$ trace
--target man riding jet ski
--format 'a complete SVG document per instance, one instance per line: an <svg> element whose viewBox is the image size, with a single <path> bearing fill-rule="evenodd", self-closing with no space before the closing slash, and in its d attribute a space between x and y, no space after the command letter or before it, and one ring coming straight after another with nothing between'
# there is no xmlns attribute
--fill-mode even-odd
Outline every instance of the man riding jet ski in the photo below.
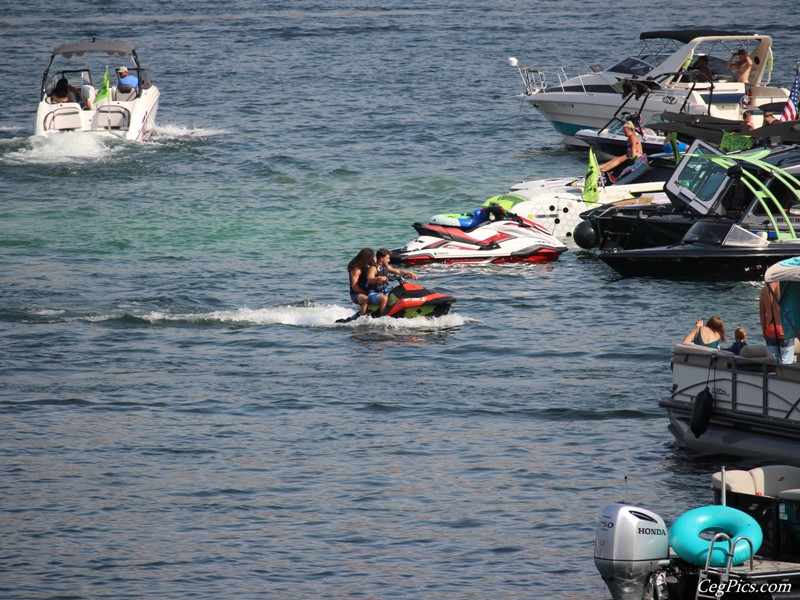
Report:
<svg viewBox="0 0 800 600"><path fill-rule="evenodd" d="M511 262L548 262L556 260L567 247L551 235L549 231L538 223L505 210L501 205L489 203L471 213L435 215L428 223L413 223L418 235L403 247L392 251L392 261L415 265L432 262L485 264Z"/></svg>

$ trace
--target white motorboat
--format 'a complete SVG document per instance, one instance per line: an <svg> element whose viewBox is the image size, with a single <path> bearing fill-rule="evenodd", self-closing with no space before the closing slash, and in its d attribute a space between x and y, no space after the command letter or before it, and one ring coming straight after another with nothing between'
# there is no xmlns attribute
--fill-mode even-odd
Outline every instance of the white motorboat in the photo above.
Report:
<svg viewBox="0 0 800 600"><path fill-rule="evenodd" d="M675 168L674 157L665 153L651 156L627 174L621 175L614 183L607 179L605 184L586 189L586 179L597 180L600 171L591 153L586 176L575 178L552 178L519 182L511 186L508 194L490 199L486 204L493 203L499 204L507 210L527 219L542 223L556 239L565 240L572 238L573 232L582 219L580 215L586 211L609 203L635 201L642 203L668 204L669 200L663 192L664 183Z"/></svg>
<svg viewBox="0 0 800 600"><path fill-rule="evenodd" d="M142 141L148 139L154 129L159 100L159 91L140 62L134 46L124 42L93 40L66 44L54 48L43 76L34 133L45 136L66 132L88 132L107 137L127 140ZM64 102L53 102L52 93L60 79L66 79L70 90L68 100ZM122 64L138 82L134 85L127 83L118 83L115 70Z"/></svg>
<svg viewBox="0 0 800 600"><path fill-rule="evenodd" d="M650 80L650 93L641 98L641 103L648 102L641 110L642 123L668 108L690 114L701 114L739 121L743 111L771 103L785 103L789 90L770 85L772 58L772 39L768 36L749 33L708 30L667 30L640 33L644 46L637 55L628 57L605 69L600 65L591 65L591 72L569 78L563 68L550 69L521 65L512 56L508 64L518 68L525 86L524 98L542 112L569 145L586 146L575 134L582 129L600 129L612 118L623 97L616 84L623 78ZM726 65L730 57L739 49L746 50L753 63L748 82L736 82ZM698 76L692 68L696 58L706 56L714 77L713 82Z"/></svg>
<svg viewBox="0 0 800 600"><path fill-rule="evenodd" d="M671 396L660 401L659 405L667 410L670 422L669 429L677 441L689 449L703 454L716 453L778 460L800 466L800 363L776 364L776 358L762 345L746 345L739 356L723 350L714 350L694 344L678 344L673 348L672 359L673 386ZM781 297L780 302L784 333L788 337L800 338L800 257L794 257L775 264L765 271L765 282L781 281ZM795 351L800 350L800 343L796 342Z"/></svg>

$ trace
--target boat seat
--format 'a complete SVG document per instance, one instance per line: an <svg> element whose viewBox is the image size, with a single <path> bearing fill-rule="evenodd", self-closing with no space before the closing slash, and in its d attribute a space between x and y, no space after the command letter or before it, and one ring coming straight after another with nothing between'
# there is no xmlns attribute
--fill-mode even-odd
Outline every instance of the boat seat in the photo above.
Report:
<svg viewBox="0 0 800 600"><path fill-rule="evenodd" d="M800 489L790 489L788 490L784 490L778 493L778 498L786 500L800 501Z"/></svg>
<svg viewBox="0 0 800 600"><path fill-rule="evenodd" d="M749 471L739 470L725 470L725 487L726 491L737 493L752 495L756 495L756 490L754 481L752 475ZM722 490L722 480L721 471L712 474L712 488Z"/></svg>
<svg viewBox="0 0 800 600"><path fill-rule="evenodd" d="M771 465L752 469L748 472L751 474L755 487L755 495L773 497L778 497L781 492L787 490L794 490L800 488L800 467L785 465Z"/></svg>
<svg viewBox="0 0 800 600"><path fill-rule="evenodd" d="M131 86L123 84L115 88L114 100L119 101L131 101L136 99L137 95L137 90Z"/></svg>
<svg viewBox="0 0 800 600"><path fill-rule="evenodd" d="M775 362L775 356L768 350L766 345L762 344L749 344L743 347L739 355L744 358L758 359Z"/></svg>
<svg viewBox="0 0 800 600"><path fill-rule="evenodd" d="M747 346L743 347L740 353L740 357L761 360L763 360L771 364L776 364L775 356L768 350L766 344L748 344ZM795 339L795 346L794 350L795 356L800 355L800 339Z"/></svg>
<svg viewBox="0 0 800 600"><path fill-rule="evenodd" d="M124 107L113 105L102 105L97 108L95 120L97 129L120 129L129 127L129 111Z"/></svg>
<svg viewBox="0 0 800 600"><path fill-rule="evenodd" d="M69 131L78 130L82 128L81 112L79 108L73 107L67 107L63 108L59 108L47 114L44 120L44 131Z"/></svg>

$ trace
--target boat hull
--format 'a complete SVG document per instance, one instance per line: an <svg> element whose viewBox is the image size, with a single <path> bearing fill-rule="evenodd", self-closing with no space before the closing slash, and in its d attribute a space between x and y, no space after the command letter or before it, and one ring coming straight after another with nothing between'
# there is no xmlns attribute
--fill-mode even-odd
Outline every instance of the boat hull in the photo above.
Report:
<svg viewBox="0 0 800 600"><path fill-rule="evenodd" d="M671 396L659 401L659 406L667 410L669 418L669 430L679 444L694 452L702 454L725 454L774 460L800 466L800 364L776 365L774 358L768 356L764 346L762 356L755 358L740 357L724 351L715 351L691 344L679 344L674 348L672 357L673 389ZM700 423L698 397L707 387L713 398L713 406L705 423Z"/></svg>
<svg viewBox="0 0 800 600"><path fill-rule="evenodd" d="M90 133L107 138L134 141L145 141L150 138L155 128L160 95L158 87L153 86L144 91L140 97L132 101L102 101L92 110L82 110L78 103L51 104L46 101L40 102L37 111L34 134L46 137L67 132L77 132Z"/></svg>
<svg viewBox="0 0 800 600"><path fill-rule="evenodd" d="M569 92L541 92L526 96L526 100L534 107L540 111L562 137L567 145L574 147L588 147L587 142L576 136L577 132L583 129L599 130L606 125L621 103L622 98L620 94L604 93L594 93L580 94ZM646 110L641 113L643 121L650 118L655 112Z"/></svg>
<svg viewBox="0 0 800 600"><path fill-rule="evenodd" d="M750 249L717 248L713 247L707 249L693 245L599 252L598 257L622 276L629 277L648 277L679 280L710 281L762 281L765 271L772 265L782 260L800 255L800 242L790 244L781 244L758 251Z"/></svg>

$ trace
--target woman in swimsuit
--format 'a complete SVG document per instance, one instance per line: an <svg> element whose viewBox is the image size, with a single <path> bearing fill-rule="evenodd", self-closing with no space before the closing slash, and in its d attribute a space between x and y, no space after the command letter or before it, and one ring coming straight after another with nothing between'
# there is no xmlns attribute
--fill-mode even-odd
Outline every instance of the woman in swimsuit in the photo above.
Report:
<svg viewBox="0 0 800 600"><path fill-rule="evenodd" d="M359 314L362 316L366 315L369 302L369 290L367 284L367 275L369 267L375 262L375 252L370 248L364 248L348 263L348 271L350 287L350 295L352 302L359 305L360 309Z"/></svg>
<svg viewBox="0 0 800 600"><path fill-rule="evenodd" d="M702 320L698 320L693 330L684 338L683 343L691 343L715 349L719 349L720 343L725 341L725 329L723 320L718 316L711 316L704 326Z"/></svg>
<svg viewBox="0 0 800 600"><path fill-rule="evenodd" d="M611 171L618 166L624 163L633 163L643 155L643 150L641 142L636 134L634 125L632 121L627 121L623 127L623 132L627 139L627 150L625 155L616 157L599 166L601 172L607 172Z"/></svg>

